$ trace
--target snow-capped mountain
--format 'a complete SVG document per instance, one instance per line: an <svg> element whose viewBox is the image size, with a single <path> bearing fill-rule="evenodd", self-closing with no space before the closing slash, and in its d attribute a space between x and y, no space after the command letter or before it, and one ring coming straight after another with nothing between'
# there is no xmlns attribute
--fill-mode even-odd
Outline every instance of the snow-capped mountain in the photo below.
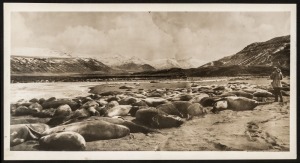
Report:
<svg viewBox="0 0 300 163"><path fill-rule="evenodd" d="M131 56L116 54L114 55L98 56L94 58L109 66L113 66L113 67L131 63L138 64L143 65L141 64L146 64L149 62L145 60L137 57L135 56L129 57Z"/></svg>
<svg viewBox="0 0 300 163"><path fill-rule="evenodd" d="M41 58L48 57L65 58L72 57L71 54L57 50L45 48L41 48L25 47L21 47L17 48L12 48L11 55L16 56L18 56L37 57L37 56Z"/></svg>
<svg viewBox="0 0 300 163"><path fill-rule="evenodd" d="M128 72L135 72L148 71L152 71L156 69L147 63L150 61L145 60L135 56L129 56L117 54L118 55L111 55L104 57L96 57L96 59L109 66L115 69L120 70L124 70Z"/></svg>
<svg viewBox="0 0 300 163"><path fill-rule="evenodd" d="M158 59L150 61L150 63L148 63L157 69L163 69L178 68L180 67L180 65L177 61L177 60L173 58L168 58L170 59Z"/></svg>
<svg viewBox="0 0 300 163"><path fill-rule="evenodd" d="M162 69L179 68L187 69L190 68L195 68L200 66L206 63L198 59L192 58L193 57L180 59L170 58L166 58L150 60L140 58L136 56L129 57L131 56L116 54L118 55L111 55L107 57L97 57L96 59L107 65L117 68L136 67L131 65L135 65L140 66L144 65L148 65L147 67L151 69L150 67L153 67L153 69ZM148 71L150 69L144 69Z"/></svg>
<svg viewBox="0 0 300 163"><path fill-rule="evenodd" d="M88 58L77 58L47 57L44 58L40 57L15 56L14 56L11 56L11 73L13 74L32 73L90 73L95 72L107 74L108 73L113 72L113 70L109 67L98 61L94 59Z"/></svg>
<svg viewBox="0 0 300 163"><path fill-rule="evenodd" d="M180 66L180 68L187 69L192 68L196 68L206 63L206 62L199 59L194 58L190 57L190 58L177 59L177 61Z"/></svg>

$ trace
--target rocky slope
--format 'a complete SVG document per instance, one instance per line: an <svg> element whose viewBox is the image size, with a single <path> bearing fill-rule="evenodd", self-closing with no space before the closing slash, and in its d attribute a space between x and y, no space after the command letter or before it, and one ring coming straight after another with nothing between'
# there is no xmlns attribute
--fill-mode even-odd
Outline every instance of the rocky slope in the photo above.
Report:
<svg viewBox="0 0 300 163"><path fill-rule="evenodd" d="M182 69L182 68L166 70L161 70L149 73L148 71L143 74L147 75L158 75L162 74L166 76L173 76L175 75L199 77L216 76L233 76L250 75L267 76L273 71L272 67L276 66L280 67L282 71L284 76L290 75L290 35L287 36L277 37L265 42L253 43L247 46L242 50L234 55L228 56L216 61L211 62L197 68ZM141 73L138 74L141 75Z"/></svg>
<svg viewBox="0 0 300 163"><path fill-rule="evenodd" d="M216 61L208 63L202 66L203 67L216 66L230 66L234 65L247 66L254 66L258 65L267 66L278 66L286 68L290 68L290 37L289 35L287 36L277 37L272 39L265 42L259 42L253 43L247 46L242 50L234 55L228 56Z"/></svg>
<svg viewBox="0 0 300 163"><path fill-rule="evenodd" d="M152 71L156 70L155 68L148 64L138 64L131 62L133 63L128 63L117 66L115 68L122 70L124 70L128 72L137 72L148 71Z"/></svg>
<svg viewBox="0 0 300 163"><path fill-rule="evenodd" d="M11 56L11 72L12 74L33 73L80 73L91 72L108 73L113 71L111 68L98 61L94 59L88 58L47 58L35 57L15 56Z"/></svg>

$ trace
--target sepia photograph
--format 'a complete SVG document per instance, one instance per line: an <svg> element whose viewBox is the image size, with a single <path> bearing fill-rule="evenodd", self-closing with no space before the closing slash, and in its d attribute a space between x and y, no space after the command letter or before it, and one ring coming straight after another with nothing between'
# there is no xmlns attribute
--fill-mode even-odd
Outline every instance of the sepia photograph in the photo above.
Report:
<svg viewBox="0 0 300 163"><path fill-rule="evenodd" d="M33 4L10 3L4 5L4 148L4 159L13 160L50 160L55 159L76 160L145 159L296 159L296 5L288 4L145 4Z"/></svg>

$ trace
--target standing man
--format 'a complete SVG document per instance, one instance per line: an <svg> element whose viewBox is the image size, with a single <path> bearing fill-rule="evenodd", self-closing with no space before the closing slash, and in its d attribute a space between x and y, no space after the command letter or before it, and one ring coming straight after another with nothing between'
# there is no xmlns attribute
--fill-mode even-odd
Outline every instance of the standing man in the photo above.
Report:
<svg viewBox="0 0 300 163"><path fill-rule="evenodd" d="M274 90L275 98L275 102L278 102L278 95L280 98L280 102L284 102L283 101L281 90L282 85L280 80L284 79L283 78L283 76L280 69L276 67L274 67L274 71L272 73L270 77L273 81L272 80L271 84Z"/></svg>

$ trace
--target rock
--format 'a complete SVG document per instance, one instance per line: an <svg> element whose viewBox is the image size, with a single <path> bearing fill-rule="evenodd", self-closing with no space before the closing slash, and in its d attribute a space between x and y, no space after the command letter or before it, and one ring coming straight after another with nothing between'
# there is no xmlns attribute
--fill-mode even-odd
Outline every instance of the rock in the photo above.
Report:
<svg viewBox="0 0 300 163"><path fill-rule="evenodd" d="M65 105L66 104L70 106L72 110L75 110L79 108L79 107L78 103L70 99L56 99L54 100L48 101L48 100L46 101L42 104L43 108L47 109L48 108L56 108L62 105Z"/></svg>
<svg viewBox="0 0 300 163"><path fill-rule="evenodd" d="M191 95L185 94L180 96L180 101L190 101L193 97Z"/></svg>
<svg viewBox="0 0 300 163"><path fill-rule="evenodd" d="M133 86L126 85L119 87L119 89L134 89L136 87Z"/></svg>
<svg viewBox="0 0 300 163"><path fill-rule="evenodd" d="M41 137L39 141L39 144L42 149L51 150L74 151L78 151L85 150L86 146L86 143L84 137L79 134L75 132L69 131L65 132L53 133L52 134Z"/></svg>
<svg viewBox="0 0 300 163"><path fill-rule="evenodd" d="M54 116L67 116L71 114L72 112L72 110L69 105L65 104L66 105L62 105L57 108L54 114Z"/></svg>

